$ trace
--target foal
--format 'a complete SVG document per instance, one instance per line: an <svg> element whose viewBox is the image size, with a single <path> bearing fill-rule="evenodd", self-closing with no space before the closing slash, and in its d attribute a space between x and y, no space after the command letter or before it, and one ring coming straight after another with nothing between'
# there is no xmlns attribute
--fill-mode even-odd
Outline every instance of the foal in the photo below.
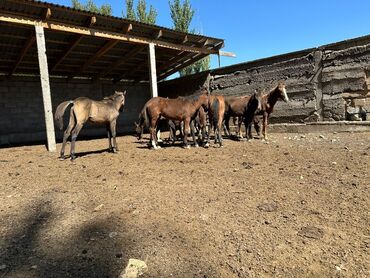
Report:
<svg viewBox="0 0 370 278"><path fill-rule="evenodd" d="M86 97L81 97L74 100L66 101L58 105L55 114L55 120L62 131L63 127L63 116L68 106L72 105L70 112L69 124L64 133L62 146L60 154L60 159L65 159L65 147L67 140L71 134L71 148L70 157L72 161L76 158L75 151L75 142L78 135L84 124L88 122L105 125L107 130L109 143L109 149L113 152L118 151L116 140L116 122L120 112L122 111L125 101L126 92L120 92L116 91L114 94L99 101L92 100ZM113 137L113 147L111 140Z"/></svg>
<svg viewBox="0 0 370 278"><path fill-rule="evenodd" d="M263 117L263 123L262 132L264 140L267 140L267 131L268 119L270 115L273 111L273 109L276 103L279 99L283 100L284 102L288 102L289 100L286 90L285 85L282 81L280 82L279 82L277 86L266 94L263 94L261 100L262 101L261 106L261 110L255 114L258 115L262 115ZM254 120L254 125L259 136L260 125L259 127L259 120L256 116ZM248 132L248 136L251 137L251 126L250 126L247 132Z"/></svg>
<svg viewBox="0 0 370 278"><path fill-rule="evenodd" d="M201 107L207 110L208 108L208 100L209 94L207 89L201 89L199 93L189 96L183 97L179 97L175 99L170 99L159 97L154 97L147 102L141 112L139 118L139 123L136 130L138 134L142 134L142 130L145 125L149 126L150 136L150 144L154 149L158 149L156 134L157 123L161 116L170 120L179 121L184 121L184 134L183 139L185 148L189 148L187 137L190 131L190 122L195 119L197 113Z"/></svg>

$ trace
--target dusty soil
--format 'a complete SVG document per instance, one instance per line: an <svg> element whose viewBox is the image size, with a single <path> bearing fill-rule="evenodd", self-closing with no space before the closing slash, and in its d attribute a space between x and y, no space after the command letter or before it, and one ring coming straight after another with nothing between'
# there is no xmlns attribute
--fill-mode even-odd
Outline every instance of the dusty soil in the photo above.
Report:
<svg viewBox="0 0 370 278"><path fill-rule="evenodd" d="M155 151L148 149L131 136L117 138L122 151L117 154L105 152L107 140L77 141L77 151L80 155L75 162L59 161L56 153L48 153L42 145L0 149L0 222L0 277L117 277L125 267L129 258L145 260L149 271L141 277L369 277L370 248L369 205L370 133L327 133L322 136L318 134L272 134L268 144L258 140L250 142L225 141L225 148L193 148L186 150L176 146Z"/></svg>

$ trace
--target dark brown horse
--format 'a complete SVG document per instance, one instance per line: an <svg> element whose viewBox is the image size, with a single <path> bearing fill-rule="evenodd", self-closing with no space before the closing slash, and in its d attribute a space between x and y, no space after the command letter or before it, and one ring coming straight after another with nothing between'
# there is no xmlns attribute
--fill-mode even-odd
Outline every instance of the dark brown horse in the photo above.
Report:
<svg viewBox="0 0 370 278"><path fill-rule="evenodd" d="M88 122L99 124L105 124L107 130L109 143L109 149L113 152L118 151L116 140L116 122L120 112L121 112L124 105L126 92L116 92L112 95L100 101L95 101L85 97L81 97L74 100L66 101L58 105L55 114L55 120L62 131L63 127L63 116L68 106L72 105L70 112L69 124L64 133L62 146L60 154L60 159L65 159L65 147L67 140L71 134L71 150L70 154L71 160L75 160L75 142L78 135L84 124ZM113 139L113 147L112 144L112 137Z"/></svg>
<svg viewBox="0 0 370 278"><path fill-rule="evenodd" d="M277 86L271 90L266 94L263 94L261 100L262 101L261 106L261 110L255 114L258 115L262 115L263 117L263 125L262 129L263 139L267 140L267 131L268 119L273 110L276 103L279 99L285 101L283 102L288 102L289 100L286 90L284 82L280 81ZM254 120L254 125L256 130L259 136L259 134L260 126L258 117L256 116ZM248 131L248 137L252 138L251 130L251 126L250 124Z"/></svg>
<svg viewBox="0 0 370 278"><path fill-rule="evenodd" d="M207 110L208 108L208 100L209 94L207 89L201 89L199 92L193 95L184 97L179 97L175 99L171 99L159 97L155 97L149 100L144 106L139 116L139 123L136 130L139 136L142 134L142 130L145 126L149 126L150 136L150 144L154 149L158 149L156 131L158 120L162 117L172 120L179 121L184 121L184 134L183 139L185 148L189 148L187 137L190 131L190 122L195 119L197 113L201 107ZM194 134L193 136L194 141L196 142Z"/></svg>
<svg viewBox="0 0 370 278"><path fill-rule="evenodd" d="M223 141L221 131L224 118L225 110L225 100L224 96L220 95L211 95L209 99L209 112L208 112L210 120L210 123L213 127L215 138L215 145L218 141L220 147L224 146L223 145Z"/></svg>
<svg viewBox="0 0 370 278"><path fill-rule="evenodd" d="M230 135L230 130L229 125L230 117L238 117L238 134L240 129L241 124L244 122L247 131L252 122L254 117L255 112L259 111L262 107L262 96L261 92L255 92L252 96L230 97L225 97L225 116L224 114L225 121L225 132Z"/></svg>

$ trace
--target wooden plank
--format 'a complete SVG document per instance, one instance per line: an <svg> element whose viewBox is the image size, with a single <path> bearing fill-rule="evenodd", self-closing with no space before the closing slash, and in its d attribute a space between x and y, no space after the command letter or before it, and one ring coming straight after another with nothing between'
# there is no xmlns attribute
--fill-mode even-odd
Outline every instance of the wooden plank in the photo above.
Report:
<svg viewBox="0 0 370 278"><path fill-rule="evenodd" d="M176 66L169 71L166 72L159 75L159 80L162 80L171 75L179 70L179 68L185 67L190 65L197 61L198 60L200 60L202 58L207 57L199 53L194 55L189 59L189 61L183 63ZM198 58L199 56L199 59ZM197 60L194 60L195 59Z"/></svg>
<svg viewBox="0 0 370 278"><path fill-rule="evenodd" d="M54 126L52 107L50 88L48 68L45 43L44 28L39 25L35 25L36 40L37 44L39 65L40 71L40 75L42 91L45 119L47 138L47 145L50 152L56 152L56 146Z"/></svg>
<svg viewBox="0 0 370 278"><path fill-rule="evenodd" d="M154 40L147 38L126 34L123 34L110 31L105 31L97 29L67 24L56 23L50 22L41 22L33 19L0 13L0 21L9 22L19 24L30 25L34 25L41 24L44 28L52 30L59 31L68 32L83 35L91 36L128 42L142 44L148 44L153 43L157 47L165 48L196 53L209 54L218 54L218 50L212 49L207 49L198 47L181 45L158 40Z"/></svg>
<svg viewBox="0 0 370 278"><path fill-rule="evenodd" d="M127 53L121 58L117 60L117 61L113 63L103 72L99 75L100 78L105 76L112 72L114 70L126 63L129 59L133 57L145 49L147 47L144 45L136 45Z"/></svg>
<svg viewBox="0 0 370 278"><path fill-rule="evenodd" d="M75 76L79 75L80 74L89 66L95 62L107 52L115 46L119 41L120 40L110 40L106 42L103 47L102 47L92 56L85 62L75 74Z"/></svg>
<svg viewBox="0 0 370 278"><path fill-rule="evenodd" d="M12 69L9 75L13 75L15 72L17 68L22 61L24 57L28 51L34 43L36 41L36 37L34 32L32 31L31 35L30 35L22 49L19 56L18 56L17 60Z"/></svg>
<svg viewBox="0 0 370 278"><path fill-rule="evenodd" d="M227 52L219 50L219 51L218 55L221 56L230 57L234 57L235 59L236 55L236 54L231 52Z"/></svg>
<svg viewBox="0 0 370 278"><path fill-rule="evenodd" d="M114 82L118 82L122 79L126 77L133 76L134 73L136 72L148 63L147 60L144 61L138 64L134 67L128 70L129 71L129 75L126 73L119 76L118 77L114 78ZM141 81L140 79L139 81Z"/></svg>
<svg viewBox="0 0 370 278"><path fill-rule="evenodd" d="M50 8L46 8L42 17L42 18L44 21L49 20L52 14L51 10Z"/></svg>
<svg viewBox="0 0 370 278"><path fill-rule="evenodd" d="M152 98L153 97L157 97L158 95L157 79L156 66L155 51L155 47L154 43L150 43L148 47L149 73L150 89Z"/></svg>
<svg viewBox="0 0 370 278"><path fill-rule="evenodd" d="M124 24L124 27L123 25L122 31L126 34L128 34L133 28L132 24L131 23L129 24Z"/></svg>

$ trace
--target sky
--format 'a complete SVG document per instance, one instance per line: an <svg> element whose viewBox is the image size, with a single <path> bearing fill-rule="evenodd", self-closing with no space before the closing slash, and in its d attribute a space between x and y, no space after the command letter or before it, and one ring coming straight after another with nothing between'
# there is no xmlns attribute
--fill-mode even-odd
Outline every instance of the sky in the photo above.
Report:
<svg viewBox="0 0 370 278"><path fill-rule="evenodd" d="M313 47L370 34L370 0L365 0L242 0L190 0L195 12L191 27L207 36L225 39L225 46L222 50L236 53L237 58L221 57L221 66L225 66L254 60ZM168 0L147 0L148 5L152 4L158 10L157 25L172 28L172 24L169 7ZM98 5L110 2L115 16L121 16L125 6L125 0L95 0L94 2ZM46 0L50 2L70 6L71 0ZM211 68L218 68L217 56L212 55L211 62ZM84 4L85 0L81 0Z"/></svg>

